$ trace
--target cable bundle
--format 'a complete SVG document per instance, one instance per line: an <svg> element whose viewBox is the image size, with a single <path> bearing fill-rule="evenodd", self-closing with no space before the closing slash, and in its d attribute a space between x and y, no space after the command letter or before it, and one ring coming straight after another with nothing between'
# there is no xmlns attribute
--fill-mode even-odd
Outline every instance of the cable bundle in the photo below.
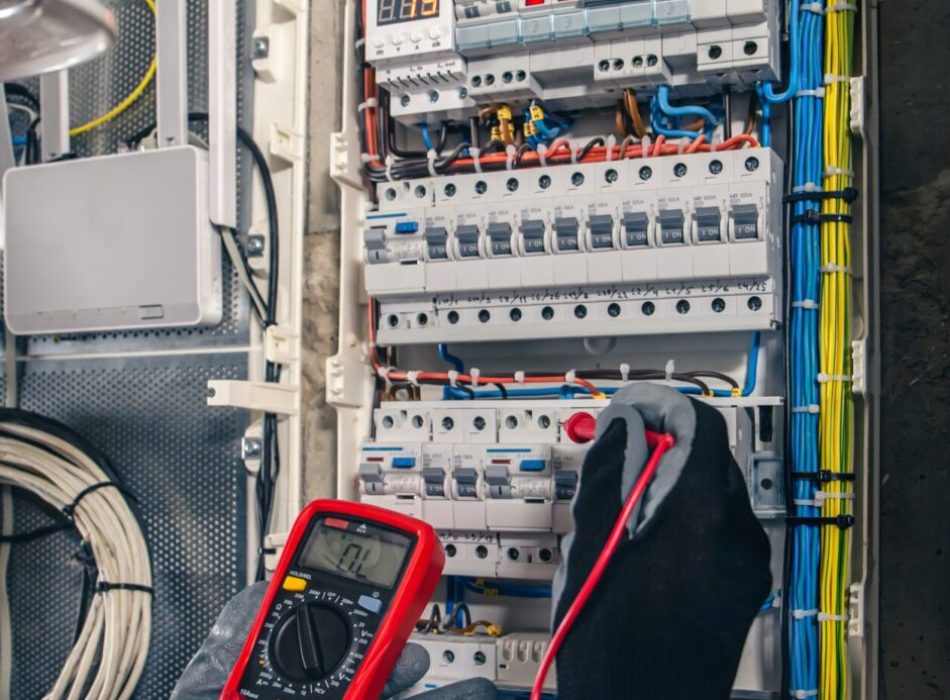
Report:
<svg viewBox="0 0 950 700"><path fill-rule="evenodd" d="M145 665L151 630L152 578L149 554L143 534L106 457L73 431L56 422L31 413L3 408L0 412L0 485L14 486L30 492L65 515L79 533L98 570L95 591L73 647L52 689L43 697L49 700L125 700L132 695ZM26 541L36 536L36 532L6 537L6 542ZM9 615L5 600L0 615ZM3 619L3 629L9 630L9 619ZM8 642L2 652L10 654Z"/></svg>
<svg viewBox="0 0 950 700"><path fill-rule="evenodd" d="M822 516L828 519L851 515L853 467L852 460L853 437L851 383L851 302L850 197L843 194L851 187L850 78L853 74L853 43L855 6L835 0L827 2L825 10L826 44L825 48L824 165L821 235L821 263L822 267L820 357L820 465L833 476L825 487ZM848 695L847 646L847 604L850 549L849 529L825 525L822 530L820 625L821 668L820 700L844 700Z"/></svg>

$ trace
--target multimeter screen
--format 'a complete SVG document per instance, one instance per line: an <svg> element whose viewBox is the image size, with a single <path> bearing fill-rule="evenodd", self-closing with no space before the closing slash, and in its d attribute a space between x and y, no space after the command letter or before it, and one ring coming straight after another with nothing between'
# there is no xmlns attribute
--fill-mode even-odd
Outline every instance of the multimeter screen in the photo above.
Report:
<svg viewBox="0 0 950 700"><path fill-rule="evenodd" d="M299 556L298 564L304 567L326 571L343 577L362 581L390 589L396 582L411 544L411 539L403 534L382 529L363 523L358 523L325 516L317 521Z"/></svg>

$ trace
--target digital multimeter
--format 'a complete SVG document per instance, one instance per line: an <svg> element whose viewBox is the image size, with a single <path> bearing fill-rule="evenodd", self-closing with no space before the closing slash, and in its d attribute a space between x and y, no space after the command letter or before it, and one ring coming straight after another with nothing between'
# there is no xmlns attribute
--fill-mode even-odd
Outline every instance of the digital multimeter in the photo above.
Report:
<svg viewBox="0 0 950 700"><path fill-rule="evenodd" d="M437 585L444 565L444 553L434 530L424 522L377 507L346 501L315 500L302 511L291 531L259 613L221 696L221 700L280 700L308 698L359 700L374 700L379 697L395 663Z"/></svg>

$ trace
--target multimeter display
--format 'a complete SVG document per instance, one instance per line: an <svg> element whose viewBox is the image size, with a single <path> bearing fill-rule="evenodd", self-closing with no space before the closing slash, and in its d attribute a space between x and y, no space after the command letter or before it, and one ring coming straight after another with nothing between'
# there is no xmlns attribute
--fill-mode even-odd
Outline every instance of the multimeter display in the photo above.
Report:
<svg viewBox="0 0 950 700"><path fill-rule="evenodd" d="M222 695L222 700L280 700L316 698L323 700L368 700L378 698L402 648L414 628L441 576L445 556L434 530L425 523L392 511L352 502L323 500L310 503L302 512L291 530L258 616Z"/></svg>
<svg viewBox="0 0 950 700"><path fill-rule="evenodd" d="M406 535L363 524L358 530L347 528L348 522L334 518L323 518L318 521L301 551L298 561L299 566L327 571L338 575L388 588L393 586L400 572L412 541Z"/></svg>

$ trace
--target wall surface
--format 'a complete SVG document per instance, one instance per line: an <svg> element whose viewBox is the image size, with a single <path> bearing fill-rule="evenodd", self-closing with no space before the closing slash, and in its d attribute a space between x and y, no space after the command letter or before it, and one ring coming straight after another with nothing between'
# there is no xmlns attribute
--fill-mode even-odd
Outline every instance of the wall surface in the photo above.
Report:
<svg viewBox="0 0 950 700"><path fill-rule="evenodd" d="M948 411L950 400L950 244L950 134L945 125L950 102L946 72L950 64L950 5L941 0L917 0L913 2L880 2L880 51L882 140L881 169L882 176L881 231L883 378L881 520L882 699L924 700L950 697L950 469Z"/></svg>

